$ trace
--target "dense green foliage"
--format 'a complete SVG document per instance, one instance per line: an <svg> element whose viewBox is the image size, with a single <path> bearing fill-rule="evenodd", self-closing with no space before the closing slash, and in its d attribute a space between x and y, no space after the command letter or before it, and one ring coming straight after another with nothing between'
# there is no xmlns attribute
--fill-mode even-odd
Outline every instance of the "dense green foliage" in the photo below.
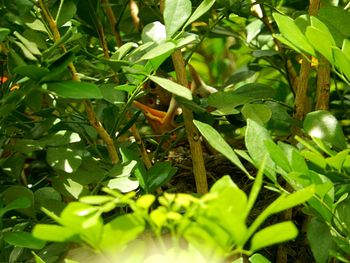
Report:
<svg viewBox="0 0 350 263"><path fill-rule="evenodd" d="M343 0L297 0L293 1L273 0L252 1L232 0L1 0L0 5L0 198L0 262L244 262L350 262L350 150L349 146L350 62L350 2ZM191 186L191 193L180 193L176 186L184 183L192 184L193 179L178 175L181 167L172 156L181 148L188 148L195 183ZM232 176L215 176L221 164L206 174L204 157L209 154L223 156L232 162ZM309 256L289 252L286 248L291 240L296 248L308 246Z"/></svg>

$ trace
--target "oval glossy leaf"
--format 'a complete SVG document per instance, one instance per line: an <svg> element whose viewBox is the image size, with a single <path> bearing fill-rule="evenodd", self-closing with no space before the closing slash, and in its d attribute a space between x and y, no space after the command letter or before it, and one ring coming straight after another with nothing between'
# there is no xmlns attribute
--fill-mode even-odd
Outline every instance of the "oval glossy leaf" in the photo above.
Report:
<svg viewBox="0 0 350 263"><path fill-rule="evenodd" d="M166 90L176 95L184 98L188 100L192 100L192 94L191 90L187 88L168 79L155 76L150 76L150 79Z"/></svg>
<svg viewBox="0 0 350 263"><path fill-rule="evenodd" d="M27 232L9 232L5 233L4 238L6 242L17 247L21 247L33 249L40 249L44 247L46 243L45 241L36 238L31 234Z"/></svg>
<svg viewBox="0 0 350 263"><path fill-rule="evenodd" d="M250 83L243 85L237 89L234 90L234 93L238 95L254 98L258 99L267 98L272 98L275 94L276 93L274 89L270 86L265 84L259 83Z"/></svg>
<svg viewBox="0 0 350 263"><path fill-rule="evenodd" d="M46 158L49 165L56 169L58 169L66 172L67 173L72 173L77 170L80 165L82 161L82 157L79 154L79 152L70 148L64 147L55 147L53 148L49 148L47 152L47 156Z"/></svg>
<svg viewBox="0 0 350 263"><path fill-rule="evenodd" d="M68 81L52 82L47 84L48 86L48 90L52 91L54 93L58 96L65 98L74 99L99 99L103 98L103 96L100 90L95 84L83 82L79 82L70 80L66 80Z"/></svg>
<svg viewBox="0 0 350 263"><path fill-rule="evenodd" d="M231 147L214 128L207 124L196 120L194 120L194 123L202 135L214 149L218 151L222 154L249 176L250 176L248 171L245 168Z"/></svg>
<svg viewBox="0 0 350 263"><path fill-rule="evenodd" d="M148 174L146 182L147 183L149 192L153 192L154 191L159 187L160 187L168 181L175 174L177 170L176 168L172 166L170 162L158 162L148 170Z"/></svg>
<svg viewBox="0 0 350 263"><path fill-rule="evenodd" d="M142 38L142 42L145 43L149 42L151 43L153 42L160 43L166 40L166 31L165 26L161 23L157 21L146 25L143 29L141 37Z"/></svg>
<svg viewBox="0 0 350 263"><path fill-rule="evenodd" d="M287 16L279 14L280 13L273 13L273 16L276 21L276 22L283 37L284 37L294 45L300 49L313 56L316 56L315 51L299 28L294 21L294 20Z"/></svg>
<svg viewBox="0 0 350 263"><path fill-rule="evenodd" d="M266 129L258 123L253 120L249 119L247 121L247 126L245 136L245 144L249 154L254 162L255 166L258 167L268 151L264 141L272 141L271 137ZM269 179L273 181L276 181L275 165L271 158L267 155L265 170L264 172Z"/></svg>
<svg viewBox="0 0 350 263"><path fill-rule="evenodd" d="M7 212L13 210L19 209L28 208L32 206L31 200L28 198L24 196L16 199L11 202L3 208L0 209L0 218Z"/></svg>
<svg viewBox="0 0 350 263"><path fill-rule="evenodd" d="M66 0L62 2L62 5L59 10L60 10L60 12L56 18L55 21L56 19L57 26L61 26L70 20L75 14L77 10L76 4L75 4L73 0Z"/></svg>
<svg viewBox="0 0 350 263"><path fill-rule="evenodd" d="M319 11L318 17L323 21L326 23L331 25L338 30L344 35L348 37L350 37L350 28L343 25L346 25L350 23L350 18L348 10L345 10L341 8L333 6L326 6L322 8Z"/></svg>
<svg viewBox="0 0 350 263"><path fill-rule="evenodd" d="M131 178L127 176L124 176L120 177L116 177L118 178L111 179L105 182L103 182L103 186L104 185L111 189L116 189L123 193L127 193L137 189L139 186L139 181L138 181L135 179L129 179Z"/></svg>
<svg viewBox="0 0 350 263"><path fill-rule="evenodd" d="M209 95L208 100L208 105L219 109L227 109L229 108L234 110L235 107L242 105L249 102L253 100L252 98L243 95L239 95L234 91L219 91Z"/></svg>
<svg viewBox="0 0 350 263"><path fill-rule="evenodd" d="M318 219L318 218L314 217L309 221L307 228L307 238L310 244L311 250L313 255L317 262L324 263L328 262L329 256L329 251L335 247L335 243L332 238L330 228L325 222Z"/></svg>
<svg viewBox="0 0 350 263"><path fill-rule="evenodd" d="M350 58L347 57L342 50L341 51L338 47L334 47L333 50L334 61L335 65L340 72L345 75L345 76L349 81L350 79Z"/></svg>
<svg viewBox="0 0 350 263"><path fill-rule="evenodd" d="M330 113L327 111L322 110L318 111L312 112L306 115L303 125L304 130L311 136L322 140L329 143L334 146L342 150L347 148L346 140L344 134L340 125L336 118Z"/></svg>
<svg viewBox="0 0 350 263"><path fill-rule="evenodd" d="M185 29L188 25L189 25L195 21L204 14L214 5L215 1L216 0L202 0L201 3L193 13L191 17L188 20L184 26Z"/></svg>
<svg viewBox="0 0 350 263"><path fill-rule="evenodd" d="M166 32L167 38L171 38L182 26L187 20L190 16L192 11L192 5L190 0L166 0L165 3L164 14L163 14L166 30Z"/></svg>
<svg viewBox="0 0 350 263"><path fill-rule="evenodd" d="M56 225L41 224L37 224L34 228L32 233L34 237L43 240L55 242L64 242L73 241L77 239L77 232L72 229Z"/></svg>
<svg viewBox="0 0 350 263"><path fill-rule="evenodd" d="M320 31L319 29L312 27L308 27L305 34L310 43L312 43L315 49L316 50L321 54L331 63L334 61L333 56L332 47L336 46L334 40L332 36L329 32Z"/></svg>
<svg viewBox="0 0 350 263"><path fill-rule="evenodd" d="M288 222L284 222L273 225L265 228L259 231L252 237L251 246L250 250L252 251L256 251L262 248L283 242L294 239L298 234L298 230L294 224L290 221L286 221Z"/></svg>
<svg viewBox="0 0 350 263"><path fill-rule="evenodd" d="M272 113L271 109L267 106L263 104L245 104L241 110L241 111L243 115L246 119L251 119L257 122L262 124L266 123L271 119Z"/></svg>
<svg viewBox="0 0 350 263"><path fill-rule="evenodd" d="M34 195L32 191L26 187L17 185L8 188L4 191L2 192L3 202L4 204L9 206L11 209L11 207L21 213L29 216L34 217L35 214L34 209ZM20 199L20 201L17 200ZM26 200L23 199L28 199ZM28 204L29 201L29 206Z"/></svg>

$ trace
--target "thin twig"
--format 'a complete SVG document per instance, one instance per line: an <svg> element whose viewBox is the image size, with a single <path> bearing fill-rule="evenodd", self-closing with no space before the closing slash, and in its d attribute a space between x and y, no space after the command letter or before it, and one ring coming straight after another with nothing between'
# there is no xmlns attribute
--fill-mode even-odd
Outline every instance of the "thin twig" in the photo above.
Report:
<svg viewBox="0 0 350 263"><path fill-rule="evenodd" d="M119 162L119 158L112 138L107 132L102 125L98 120L95 112L94 111L90 101L86 100L84 101L85 109L86 113L90 123L94 128L100 136L103 141L106 144L110 159L113 164ZM48 23L53 35L54 42L59 42L61 37L55 21L54 20L51 14L47 8L43 0L39 0L39 5L45 18ZM78 75L75 67L73 63L69 63L68 67L72 75L72 79L76 81L81 81ZM65 53L66 49L63 44L61 47Z"/></svg>
<svg viewBox="0 0 350 263"><path fill-rule="evenodd" d="M193 172L195 177L196 185L197 192L203 194L208 192L208 186L205 166L203 157L203 153L201 144L200 135L193 122L193 115L192 111L184 107L183 106L183 111L184 123L186 132L190 147L193 165ZM183 56L180 50L177 50L173 53L172 58L176 73L177 77L177 81L183 86L188 87L188 84Z"/></svg>

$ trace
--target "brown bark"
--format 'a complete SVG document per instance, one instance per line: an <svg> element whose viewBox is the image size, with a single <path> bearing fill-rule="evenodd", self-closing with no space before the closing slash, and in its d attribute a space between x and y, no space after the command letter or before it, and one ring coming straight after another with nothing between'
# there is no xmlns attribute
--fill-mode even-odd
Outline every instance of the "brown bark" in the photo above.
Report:
<svg viewBox="0 0 350 263"><path fill-rule="evenodd" d="M330 65L328 61L323 57L321 57L319 61L319 65L317 71L317 81L316 102L316 110L328 110L329 108L330 92Z"/></svg>
<svg viewBox="0 0 350 263"><path fill-rule="evenodd" d="M190 147L193 166L193 170L195 178L197 192L203 194L208 192L208 186L205 166L203 156L203 154L199 132L194 125L193 120L193 114L190 110L183 107L184 123ZM188 87L188 84L183 56L180 50L178 50L173 53L172 58L176 73L178 82L185 87Z"/></svg>
<svg viewBox="0 0 350 263"><path fill-rule="evenodd" d="M109 22L111 26L112 32L115 38L117 46L119 47L123 45L122 40L119 32L116 27L117 25L117 21L114 14L113 10L108 0L101 0L103 7L108 18Z"/></svg>

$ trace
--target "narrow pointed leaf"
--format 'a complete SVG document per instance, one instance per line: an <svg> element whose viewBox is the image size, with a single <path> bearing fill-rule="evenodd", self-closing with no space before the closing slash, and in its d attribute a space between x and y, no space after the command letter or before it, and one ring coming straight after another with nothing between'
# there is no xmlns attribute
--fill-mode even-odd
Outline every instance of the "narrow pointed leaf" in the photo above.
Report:
<svg viewBox="0 0 350 263"><path fill-rule="evenodd" d="M190 16L192 11L192 5L190 0L166 0L165 2L164 15L164 19L166 30L167 38L171 38L182 26Z"/></svg>
<svg viewBox="0 0 350 263"><path fill-rule="evenodd" d="M222 154L249 176L250 176L248 171L245 168L233 150L230 146L214 128L207 124L196 120L193 121L195 125L203 136L214 149L218 151Z"/></svg>
<svg viewBox="0 0 350 263"><path fill-rule="evenodd" d="M252 237L251 246L250 250L255 251L265 247L269 246L283 242L294 239L297 235L298 231L296 227L291 221L287 221L270 226L263 229L258 232Z"/></svg>
<svg viewBox="0 0 350 263"><path fill-rule="evenodd" d="M150 78L151 80L159 85L166 90L176 95L184 98L188 100L192 100L192 94L190 90L190 89L187 88L168 79L154 76L150 76Z"/></svg>
<svg viewBox="0 0 350 263"><path fill-rule="evenodd" d="M185 29L188 25L189 25L195 21L209 10L214 4L216 0L205 0L201 2L201 3L193 13L191 17L188 20L184 26Z"/></svg>

